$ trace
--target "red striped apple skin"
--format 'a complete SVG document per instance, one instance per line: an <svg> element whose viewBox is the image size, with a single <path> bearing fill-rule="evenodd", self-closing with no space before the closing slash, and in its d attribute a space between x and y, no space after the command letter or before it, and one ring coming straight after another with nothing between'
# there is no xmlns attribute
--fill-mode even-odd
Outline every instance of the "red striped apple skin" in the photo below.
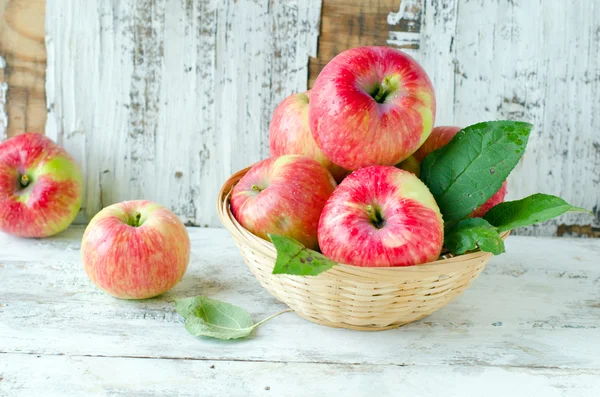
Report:
<svg viewBox="0 0 600 397"><path fill-rule="evenodd" d="M432 131L429 137L419 149L410 157L398 165L401 168L413 172L418 176L420 172L420 164L428 154L448 144L452 139L462 128L455 126L436 126ZM468 217L482 217L494 206L504 201L507 191L507 181L504 181L500 189L483 204L475 209Z"/></svg>
<svg viewBox="0 0 600 397"><path fill-rule="evenodd" d="M292 94L283 100L275 109L270 125L269 132L269 137L270 155L274 157L290 154L300 154L313 158L328 169L335 179L339 182L350 172L335 164L320 150L311 133L308 121L308 112L310 97L310 90L303 93Z"/></svg>
<svg viewBox="0 0 600 397"><path fill-rule="evenodd" d="M116 203L103 209L91 220L85 231L81 246L82 260L86 271L91 281L100 289L118 298L125 299L142 299L154 297L168 291L180 281L186 271L190 256L190 241L184 225L176 215L161 205L149 201L138 200Z"/></svg>
<svg viewBox="0 0 600 397"><path fill-rule="evenodd" d="M319 218L324 205L336 187L336 182L328 171L314 159L300 155L286 155L266 159L253 166L234 188L231 195L230 206L233 215L242 226L259 237L268 240L268 234L283 235L294 239L312 249L318 249L318 239L317 234Z"/></svg>
<svg viewBox="0 0 600 397"><path fill-rule="evenodd" d="M412 173L389 166L372 166L357 170L344 179L326 203L319 222L319 244L323 254L335 261L346 264L367 267L411 266L437 260L440 254L443 242L443 221L438 207L432 195L424 184Z"/></svg>
<svg viewBox="0 0 600 397"><path fill-rule="evenodd" d="M370 165L394 165L410 156L428 137L433 126L436 106L433 87L426 73L414 59L402 51L387 47L359 47L342 52L326 65L317 78L311 91L311 99L309 105L309 122L312 133L319 147L328 158L345 169L353 170Z"/></svg>
<svg viewBox="0 0 600 397"><path fill-rule="evenodd" d="M490 197L487 201L472 212L468 217L482 217L493 207L498 204L503 202L505 198L507 191L507 180L502 185L499 191Z"/></svg>
<svg viewBox="0 0 600 397"><path fill-rule="evenodd" d="M46 237L59 233L68 227L77 215L81 205L83 186L82 178L79 168L73 159L65 150L43 135L32 133L24 133L0 143L0 230L19 237Z"/></svg>

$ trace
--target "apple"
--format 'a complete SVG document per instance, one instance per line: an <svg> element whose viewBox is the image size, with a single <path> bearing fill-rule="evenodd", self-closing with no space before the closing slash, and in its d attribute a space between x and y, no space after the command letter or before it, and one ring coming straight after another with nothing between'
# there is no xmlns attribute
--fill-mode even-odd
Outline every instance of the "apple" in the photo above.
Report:
<svg viewBox="0 0 600 397"><path fill-rule="evenodd" d="M309 122L312 133L319 147L330 160L346 169L353 170L372 165L394 165L410 156L428 137L433 126L436 106L433 87L426 73L416 61L404 52L388 47L358 47L340 53L326 65L318 76L312 89L309 107Z"/></svg>
<svg viewBox="0 0 600 397"><path fill-rule="evenodd" d="M317 231L321 210L336 187L336 182L328 171L314 159L301 155L286 155L278 157L271 157L256 164L245 174L235 186L231 194L230 207L235 218L246 230L268 241L268 234L277 234L292 238L312 249L317 249L318 245Z"/></svg>
<svg viewBox="0 0 600 397"><path fill-rule="evenodd" d="M322 253L334 261L350 265L368 267L410 266L437 260L440 254L443 242L443 225L442 216L433 196L423 182L410 172L389 166L371 166L355 171L344 179L328 200L321 214L318 232L319 243Z"/></svg>
<svg viewBox="0 0 600 397"><path fill-rule="evenodd" d="M308 122L308 112L310 97L310 90L303 93L292 94L283 100L276 108L273 114L269 129L269 144L271 156L280 156L288 154L299 154L311 157L327 168L338 182L342 180L349 172L334 163L324 155L314 140Z"/></svg>
<svg viewBox="0 0 600 397"><path fill-rule="evenodd" d="M102 290L118 298L125 299L144 299L160 295L175 286L182 278L187 268L190 256L190 240L184 225L174 213L161 205L149 201L138 200L122 202L108 206L95 215L85 230L81 245L82 260L86 272L93 283Z"/></svg>
<svg viewBox="0 0 600 397"><path fill-rule="evenodd" d="M414 173L419 176L421 163L429 153L441 148L449 143L452 139L461 129L461 127L453 126L436 126L432 131L428 139L423 144L414 154L398 165L401 168ZM482 217L494 206L504 201L507 191L507 182L505 181L499 190L483 204L474 210L468 217Z"/></svg>
<svg viewBox="0 0 600 397"><path fill-rule="evenodd" d="M83 183L81 172L73 159L66 151L44 135L32 133L23 133L0 143L0 230L13 235L23 237L46 237L59 233L68 227L79 212L82 200Z"/></svg>

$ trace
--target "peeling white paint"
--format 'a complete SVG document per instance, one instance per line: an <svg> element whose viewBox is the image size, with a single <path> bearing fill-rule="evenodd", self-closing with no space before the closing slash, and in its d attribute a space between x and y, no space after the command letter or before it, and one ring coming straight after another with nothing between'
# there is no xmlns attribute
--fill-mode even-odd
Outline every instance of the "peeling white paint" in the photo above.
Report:
<svg viewBox="0 0 600 397"><path fill-rule="evenodd" d="M389 45L397 47L414 56L418 53L418 49L421 42L421 36L420 31L421 27L422 7L422 0L405 0L400 2L399 11L388 14L387 21L389 28L389 37L387 41Z"/></svg>
<svg viewBox="0 0 600 397"><path fill-rule="evenodd" d="M540 0L484 3L463 0L425 1L401 1L399 12L388 15L391 33L389 43L401 47L419 42L419 49L413 53L432 78L436 92L437 112L436 125L467 125L486 120L507 119L529 121L535 125L526 154L509 179L507 199L511 200L542 192L561 196L570 203L595 211L596 218L584 213L570 213L549 222L517 231L524 234L555 235L559 224L600 226L600 77L600 9L591 2L557 2L551 8ZM402 21L415 21L417 8L423 10L418 38ZM395 25L402 25L402 32L396 31Z"/></svg>
<svg viewBox="0 0 600 397"><path fill-rule="evenodd" d="M47 0L48 69L47 74L48 134L72 152L84 169L87 190L84 208L88 217L112 202L143 197L162 202L191 224L219 226L213 204L218 189L230 174L268 155L267 132L272 110L288 93L307 89L307 57L316 55L321 0L299 1L239 0L213 1L128 0L114 3ZM489 3L482 12L480 3L463 0L405 0L388 16L389 44L407 50L421 62L435 84L437 103L436 123L465 125L484 120L513 118L535 123L527 154L509 180L509 199L520 198L537 191L559 195L576 205L600 211L600 92L600 59L600 9L585 1L575 6L567 2L548 8L539 0L528 2ZM600 225L586 214L571 214L522 232L553 236L559 223Z"/></svg>
<svg viewBox="0 0 600 397"><path fill-rule="evenodd" d="M93 4L70 1L48 0L47 5L48 65L47 100L50 112L48 126L51 134L74 154L83 166L86 183L85 211L89 218L104 206L120 200L143 198L158 201L173 209L186 222L196 225L219 225L214 201L221 184L234 172L268 156L268 126L273 109L287 94L307 89L308 57L316 55L321 0L299 1L204 0L200 1L130 0L113 3L96 0Z"/></svg>
<svg viewBox="0 0 600 397"><path fill-rule="evenodd" d="M6 139L7 135L8 123L8 116L5 108L6 104L6 98L8 89L8 85L5 81L0 84L0 140ZM6 68L6 63L3 57L0 55L0 69Z"/></svg>

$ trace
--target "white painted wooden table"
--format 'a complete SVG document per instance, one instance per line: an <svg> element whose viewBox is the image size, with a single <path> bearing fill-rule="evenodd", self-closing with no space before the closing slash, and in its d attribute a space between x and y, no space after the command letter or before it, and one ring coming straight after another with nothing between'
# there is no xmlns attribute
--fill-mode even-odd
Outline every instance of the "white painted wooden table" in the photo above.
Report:
<svg viewBox="0 0 600 397"><path fill-rule="evenodd" d="M310 323L290 312L263 325L250 339L228 342L192 337L187 333L172 304L173 298L203 294L245 307L257 321L285 307L263 290L247 269L231 239L223 229L189 229L192 242L192 260L182 282L165 296L145 301L120 301L98 291L88 280L79 259L79 242L84 228L76 227L54 238L43 240L24 240L0 235L0 396L253 396L318 396L326 393L344 396L409 395L430 396L600 396L600 240L509 237L506 254L494 258L468 291L447 307L418 322L394 330L370 333L328 328Z"/></svg>

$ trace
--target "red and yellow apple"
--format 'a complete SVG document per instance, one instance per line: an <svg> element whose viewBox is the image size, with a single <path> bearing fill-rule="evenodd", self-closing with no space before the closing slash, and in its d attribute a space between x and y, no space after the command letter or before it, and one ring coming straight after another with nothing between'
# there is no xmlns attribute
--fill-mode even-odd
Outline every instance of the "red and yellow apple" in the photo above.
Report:
<svg viewBox="0 0 600 397"><path fill-rule="evenodd" d="M106 207L93 217L86 229L81 244L82 260L88 276L97 287L118 298L127 299L144 299L160 295L175 286L182 278L187 268L190 256L190 241L184 225L174 213L161 205L148 201L139 200L122 202Z"/></svg>
<svg viewBox="0 0 600 397"><path fill-rule="evenodd" d="M443 242L443 225L442 216L433 196L425 185L413 173L388 166L371 166L355 171L343 180L326 203L320 219L318 232L319 242L322 253L334 261L355 266L373 267L411 266L436 260L440 254Z"/></svg>
<svg viewBox="0 0 600 397"><path fill-rule="evenodd" d="M307 156L313 158L329 170L333 176L339 183L349 172L335 164L319 149L311 133L308 121L308 112L310 97L310 91L303 93L293 94L284 99L276 108L272 117L269 130L269 143L271 156L280 156L290 154L298 154Z"/></svg>
<svg viewBox="0 0 600 397"><path fill-rule="evenodd" d="M452 139L461 129L461 127L451 126L439 126L432 129L430 136L414 154L397 166L403 169L412 172L419 176L420 172L420 165L427 155L434 151L439 149L448 144ZM483 204L474 210L468 217L482 217L494 206L504 201L507 191L507 182L505 181L499 190Z"/></svg>
<svg viewBox="0 0 600 397"><path fill-rule="evenodd" d="M312 133L319 147L328 158L345 169L353 170L370 165L394 165L410 156L428 137L433 126L436 106L433 87L426 73L416 61L404 52L388 47L359 47L342 52L326 65L317 78L311 91L309 107L309 122Z"/></svg>
<svg viewBox="0 0 600 397"><path fill-rule="evenodd" d="M13 235L23 237L46 237L59 233L68 227L77 215L81 206L83 186L81 172L73 159L65 150L43 135L32 133L24 133L0 143L0 230Z"/></svg>
<svg viewBox="0 0 600 397"><path fill-rule="evenodd" d="M317 231L321 210L336 187L335 181L329 172L314 159L300 155L286 155L278 157L271 157L256 164L241 178L232 191L230 205L233 215L242 226L257 236L268 240L268 234L276 234L293 238L312 250L318 247Z"/></svg>

